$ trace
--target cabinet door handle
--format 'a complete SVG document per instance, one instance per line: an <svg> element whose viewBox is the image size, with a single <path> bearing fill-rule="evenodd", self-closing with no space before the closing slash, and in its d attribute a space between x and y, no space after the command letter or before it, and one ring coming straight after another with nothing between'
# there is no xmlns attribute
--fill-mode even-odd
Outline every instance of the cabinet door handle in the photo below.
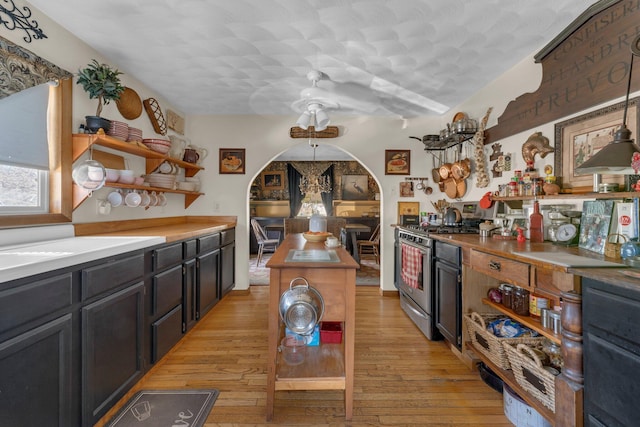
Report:
<svg viewBox="0 0 640 427"><path fill-rule="evenodd" d="M489 268L496 271L500 271L501 269L501 263L496 261L490 261L489 264Z"/></svg>

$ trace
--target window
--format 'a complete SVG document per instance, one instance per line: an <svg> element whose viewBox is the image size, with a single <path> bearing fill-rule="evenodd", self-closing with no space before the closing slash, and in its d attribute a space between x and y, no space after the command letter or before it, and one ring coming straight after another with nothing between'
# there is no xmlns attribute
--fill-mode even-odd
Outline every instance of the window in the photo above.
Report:
<svg viewBox="0 0 640 427"><path fill-rule="evenodd" d="M32 168L0 164L0 214L5 215L12 214L47 213L49 202L48 198L49 178L49 172Z"/></svg>

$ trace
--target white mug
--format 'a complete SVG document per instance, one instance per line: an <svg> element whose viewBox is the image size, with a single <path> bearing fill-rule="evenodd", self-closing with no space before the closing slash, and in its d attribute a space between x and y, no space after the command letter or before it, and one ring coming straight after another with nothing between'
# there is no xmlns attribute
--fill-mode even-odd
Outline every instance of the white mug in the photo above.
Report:
<svg viewBox="0 0 640 427"><path fill-rule="evenodd" d="M145 189L141 194L141 198L140 207L148 207L151 201L151 199L147 191Z"/></svg>
<svg viewBox="0 0 640 427"><path fill-rule="evenodd" d="M137 207L140 205L141 201L141 195L134 191L128 193L125 198L125 202L126 206L131 207Z"/></svg>
<svg viewBox="0 0 640 427"><path fill-rule="evenodd" d="M165 193L159 193L158 196L158 201L157 205L160 206L166 206L167 204L167 200L165 195L163 194Z"/></svg>
<svg viewBox="0 0 640 427"><path fill-rule="evenodd" d="M335 247L339 246L339 242L337 238L332 236L328 237L327 236L326 242L327 246L331 247Z"/></svg>
<svg viewBox="0 0 640 427"><path fill-rule="evenodd" d="M122 193L118 190L114 191L113 191L108 194L107 199L113 208L114 207L121 206L123 202L123 197Z"/></svg>
<svg viewBox="0 0 640 427"><path fill-rule="evenodd" d="M157 196L155 191L152 191L150 195L149 194L150 200L149 206L157 206L158 204L158 196Z"/></svg>

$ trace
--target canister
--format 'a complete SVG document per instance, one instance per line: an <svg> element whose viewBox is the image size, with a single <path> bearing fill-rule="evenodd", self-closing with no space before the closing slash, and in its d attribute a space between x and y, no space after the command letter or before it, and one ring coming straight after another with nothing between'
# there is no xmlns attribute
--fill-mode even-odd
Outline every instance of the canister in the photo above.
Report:
<svg viewBox="0 0 640 427"><path fill-rule="evenodd" d="M549 317L549 313L550 309L546 308L543 308L539 311L541 311L540 316L541 326L544 328L550 328Z"/></svg>
<svg viewBox="0 0 640 427"><path fill-rule="evenodd" d="M499 289L502 295L502 304L506 307L510 309L514 308L513 307L513 296L514 286L506 283L504 283L499 286Z"/></svg>
<svg viewBox="0 0 640 427"><path fill-rule="evenodd" d="M559 311L552 310L548 312L549 320L549 325L555 334L560 334L562 330L561 321L561 312Z"/></svg>
<svg viewBox="0 0 640 427"><path fill-rule="evenodd" d="M515 313L519 315L525 316L529 315L529 298L530 292L524 288L516 287L513 294L513 306L512 308Z"/></svg>

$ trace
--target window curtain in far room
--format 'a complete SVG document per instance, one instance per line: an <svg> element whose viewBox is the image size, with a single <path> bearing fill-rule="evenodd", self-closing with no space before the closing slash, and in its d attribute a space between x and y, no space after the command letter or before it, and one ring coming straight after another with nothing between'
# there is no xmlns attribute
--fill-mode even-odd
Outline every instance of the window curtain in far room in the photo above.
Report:
<svg viewBox="0 0 640 427"><path fill-rule="evenodd" d="M333 216L333 190L327 193L321 193L322 202L324 206L326 213L328 217ZM322 176L328 176L328 180L330 185L333 189L333 175L334 165L332 164L329 168L322 173Z"/></svg>
<svg viewBox="0 0 640 427"><path fill-rule="evenodd" d="M289 163L287 166L287 171L289 194L290 209L290 213L289 218L295 218L302 205L302 201L304 196L300 191L299 187L302 176L300 172Z"/></svg>

